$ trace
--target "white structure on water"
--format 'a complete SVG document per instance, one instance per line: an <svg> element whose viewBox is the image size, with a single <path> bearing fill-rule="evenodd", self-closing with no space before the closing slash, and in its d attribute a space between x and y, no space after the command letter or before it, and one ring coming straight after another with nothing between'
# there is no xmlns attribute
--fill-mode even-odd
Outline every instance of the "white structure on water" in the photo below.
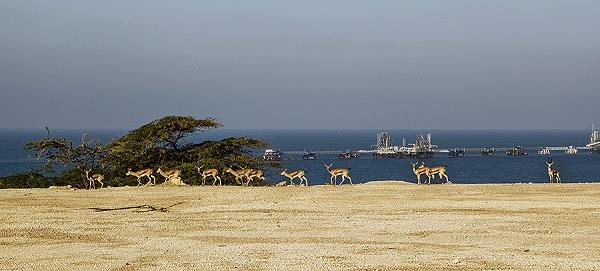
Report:
<svg viewBox="0 0 600 271"><path fill-rule="evenodd" d="M585 146L593 150L600 151L600 131L594 129L594 127L592 124L592 133L590 137L590 143Z"/></svg>

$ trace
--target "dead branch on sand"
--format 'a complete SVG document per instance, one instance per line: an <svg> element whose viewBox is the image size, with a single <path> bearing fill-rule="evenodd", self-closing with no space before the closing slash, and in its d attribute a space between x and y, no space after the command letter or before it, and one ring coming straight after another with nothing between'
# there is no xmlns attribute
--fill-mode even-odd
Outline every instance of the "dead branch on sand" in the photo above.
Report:
<svg viewBox="0 0 600 271"><path fill-rule="evenodd" d="M137 209L139 209L134 212L148 212L155 211L162 212L166 212L172 207L183 203L185 202L178 202L176 203L166 207L160 207L147 204L135 206L120 207L110 208L102 208L98 207L90 208L88 208L97 212L114 211L118 210Z"/></svg>

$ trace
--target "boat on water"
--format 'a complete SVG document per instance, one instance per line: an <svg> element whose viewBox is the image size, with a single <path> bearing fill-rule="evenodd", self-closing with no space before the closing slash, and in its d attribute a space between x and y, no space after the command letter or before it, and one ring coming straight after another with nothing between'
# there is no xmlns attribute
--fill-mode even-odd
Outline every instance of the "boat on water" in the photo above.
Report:
<svg viewBox="0 0 600 271"><path fill-rule="evenodd" d="M305 152L303 155L303 160L315 160L316 158L316 153L314 152Z"/></svg>
<svg viewBox="0 0 600 271"><path fill-rule="evenodd" d="M359 156L359 154L355 152L348 150L346 150L342 152L338 155L339 160L340 159L349 159L358 158Z"/></svg>
<svg viewBox="0 0 600 271"><path fill-rule="evenodd" d="M577 154L578 150L573 146L568 146L566 150L565 149L565 154Z"/></svg>
<svg viewBox="0 0 600 271"><path fill-rule="evenodd" d="M521 156L528 155L527 151L521 146L516 146L506 151L506 155L513 156Z"/></svg>
<svg viewBox="0 0 600 271"><path fill-rule="evenodd" d="M264 153L263 158L266 161L281 161L282 157L282 153L278 150L270 149L266 149Z"/></svg>
<svg viewBox="0 0 600 271"><path fill-rule="evenodd" d="M489 148L485 148L482 152L482 156L493 156L495 151L494 149Z"/></svg>
<svg viewBox="0 0 600 271"><path fill-rule="evenodd" d="M538 154L541 155L550 155L551 153L549 149L550 148L544 147L542 147L539 151L538 149Z"/></svg>
<svg viewBox="0 0 600 271"><path fill-rule="evenodd" d="M463 157L465 154L465 150L463 149L454 149L449 151L448 155L450 158L454 158Z"/></svg>

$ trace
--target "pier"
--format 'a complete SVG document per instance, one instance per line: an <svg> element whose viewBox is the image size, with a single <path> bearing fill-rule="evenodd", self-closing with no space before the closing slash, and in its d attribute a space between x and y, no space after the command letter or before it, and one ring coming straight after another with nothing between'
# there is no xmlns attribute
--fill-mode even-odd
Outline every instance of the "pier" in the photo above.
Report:
<svg viewBox="0 0 600 271"><path fill-rule="evenodd" d="M490 156L489 151L492 155L496 152L504 154L508 151L512 150L517 146L505 147L453 147L441 148L431 143L431 134L423 135L417 135L415 143L406 145L403 139L403 146L393 146L390 135L386 132L377 133L377 143L372 150L367 150L363 149L357 150L313 150L309 153L319 156L339 156L344 153L350 151L361 155L368 154L374 157L386 158L412 158L416 157L423 158L429 158L434 153L441 153L448 154L454 151L458 151L466 153L479 153L486 156ZM551 152L560 152L572 155L580 151L592 151L599 152L600 146L600 133L592 128L592 133L589 144L585 146L547 146L525 147L521 149L533 154L543 148ZM279 151L281 154L289 157L294 156L305 156L308 152L305 150L300 151L290 150ZM546 154L537 154L540 155L548 155Z"/></svg>
<svg viewBox="0 0 600 271"><path fill-rule="evenodd" d="M487 147L471 147L467 148L457 147L453 147L451 148L445 148L431 149L435 153L448 153L452 150L458 149L459 150L463 150L467 153L480 153L487 149L492 149L497 152L505 152L514 147L485 148ZM318 155L338 155L345 151L343 150L338 151L330 150L324 150L320 151L309 151ZM287 156L300 156L304 155L307 151L295 151L281 151L281 153ZM570 147L566 146L558 146L552 147L545 147L552 151L558 151L562 152L566 151ZM372 154L378 151L376 150L355 150L354 152L361 154ZM591 147L582 146L578 146L574 149L581 150L591 150ZM525 147L526 150L531 151L535 151L539 150L539 147Z"/></svg>

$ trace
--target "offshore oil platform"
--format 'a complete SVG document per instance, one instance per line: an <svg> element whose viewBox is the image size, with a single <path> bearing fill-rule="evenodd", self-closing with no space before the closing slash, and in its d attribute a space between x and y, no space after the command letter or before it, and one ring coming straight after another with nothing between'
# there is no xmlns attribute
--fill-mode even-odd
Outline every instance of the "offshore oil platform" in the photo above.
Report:
<svg viewBox="0 0 600 271"><path fill-rule="evenodd" d="M350 159L359 158L359 154L371 154L373 158L406 158L421 159L432 158L435 153L445 153L451 158L463 157L467 153L475 153L479 152L483 156L494 156L496 151L503 152L509 156L524 156L528 155L528 148L521 146L515 146L507 148L487 148L483 147L455 148L440 149L437 145L432 144L432 138L430 133L417 135L415 143L411 144L407 144L405 139L402 140L402 146L393 145L391 137L388 132L381 132L377 134L377 143L374 149L366 150L323 151L282 151L270 149L266 150L262 159L269 161L281 161L283 155L292 156L301 156L305 160L315 160L317 155L332 156L336 156L340 159ZM573 146L543 147L537 151L538 155L549 155L555 151L560 151L570 155L576 154L580 151L585 150L595 153L600 153L600 132L592 127L592 132L590 138L590 143L585 146L577 147Z"/></svg>
<svg viewBox="0 0 600 271"><path fill-rule="evenodd" d="M377 143L376 148L372 154L374 158L415 158L419 159L432 158L434 154L434 150L438 146L431 144L431 134L429 133L425 135L421 134L417 136L415 143L408 146L406 146L406 142L403 138L403 146L395 146L392 144L392 140L388 132L382 132L377 135Z"/></svg>
<svg viewBox="0 0 600 271"><path fill-rule="evenodd" d="M600 131L594 129L594 127L592 124L592 133L590 137L590 143L585 146L591 150L591 151L596 153L600 153Z"/></svg>

